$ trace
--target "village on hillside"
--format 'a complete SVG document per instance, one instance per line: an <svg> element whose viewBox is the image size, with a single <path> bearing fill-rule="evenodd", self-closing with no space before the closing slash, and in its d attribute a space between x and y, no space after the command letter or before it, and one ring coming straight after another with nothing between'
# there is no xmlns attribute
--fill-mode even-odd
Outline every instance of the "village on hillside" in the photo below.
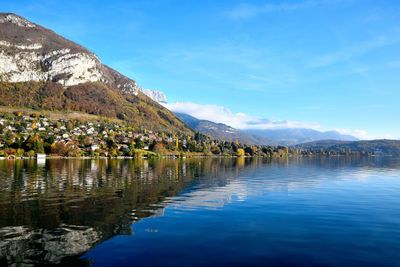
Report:
<svg viewBox="0 0 400 267"><path fill-rule="evenodd" d="M0 158L41 157L142 157L165 156L179 157L190 156L261 156L266 157L288 155L288 148L282 147L258 146L249 146L235 142L230 142L219 140L214 140L200 133L195 133L191 136L180 133L155 132L145 129L135 129L126 124L117 122L104 118L94 121L63 119L50 119L45 115L37 113L26 114L22 112L0 113Z"/></svg>

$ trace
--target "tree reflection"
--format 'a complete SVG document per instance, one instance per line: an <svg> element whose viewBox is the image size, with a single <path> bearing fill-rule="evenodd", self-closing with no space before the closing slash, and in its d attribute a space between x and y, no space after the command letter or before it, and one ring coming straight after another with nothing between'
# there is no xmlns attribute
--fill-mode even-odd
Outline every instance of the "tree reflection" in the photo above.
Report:
<svg viewBox="0 0 400 267"><path fill-rule="evenodd" d="M54 264L85 265L89 263L78 259L81 255L97 244L116 235L133 234L131 224L145 217L162 215L165 206L171 204L171 198L186 197L180 203L187 208L225 205L235 193L238 198L244 198L253 191L261 190L258 186L262 185L264 190L275 190L280 187L292 188L310 186L318 183L321 176L309 175L306 181L297 175L306 169L309 173L318 168L330 169L338 172L342 169L351 167L374 168L399 168L399 161L385 161L381 159L366 160L341 157L342 158L307 158L277 159L271 161L267 159L247 158L228 159L220 158L186 159L179 160L167 159L142 160L106 159L89 160L85 159L55 159L47 160L44 165L31 160L0 161L0 265L15 264ZM251 185L238 181L238 177L250 177L253 173L263 171L263 181ZM276 172L286 171L287 176L275 176Z"/></svg>
<svg viewBox="0 0 400 267"><path fill-rule="evenodd" d="M212 180L217 177L220 185L226 183L226 179L234 177L245 165L244 158L239 162L229 159L146 160L134 160L102 159L95 160L75 159L55 159L46 161L45 165L38 165L35 160L0 161L1 180L0 199L0 257L5 258L8 263L59 263L66 257L82 254L96 244L115 235L124 234L132 234L131 224L141 218L162 214L165 199L176 195L182 190L207 177L207 184L217 182ZM256 162L247 160L248 166Z"/></svg>

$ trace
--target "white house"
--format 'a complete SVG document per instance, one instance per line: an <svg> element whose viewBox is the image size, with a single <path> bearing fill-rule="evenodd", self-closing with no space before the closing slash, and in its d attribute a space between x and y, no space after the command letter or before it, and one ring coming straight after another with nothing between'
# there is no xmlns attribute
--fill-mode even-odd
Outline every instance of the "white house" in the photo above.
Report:
<svg viewBox="0 0 400 267"><path fill-rule="evenodd" d="M45 159L46 158L46 154L37 153L36 156L37 160Z"/></svg>

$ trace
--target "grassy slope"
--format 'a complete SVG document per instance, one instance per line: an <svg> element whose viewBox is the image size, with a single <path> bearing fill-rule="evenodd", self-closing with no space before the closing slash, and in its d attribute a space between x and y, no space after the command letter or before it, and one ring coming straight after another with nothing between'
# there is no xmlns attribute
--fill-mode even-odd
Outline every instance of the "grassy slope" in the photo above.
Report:
<svg viewBox="0 0 400 267"><path fill-rule="evenodd" d="M25 108L37 110L58 111L55 113L61 113L66 112L70 113L77 112L80 116L85 113L109 118L122 120L137 128L144 128L150 130L172 132L183 132L190 133L191 131L178 119L171 112L141 93L137 96L125 94L102 83L88 83L80 85L68 87L64 87L59 84L51 82L38 82L10 83L0 82L0 106L5 106L14 110L21 108Z"/></svg>

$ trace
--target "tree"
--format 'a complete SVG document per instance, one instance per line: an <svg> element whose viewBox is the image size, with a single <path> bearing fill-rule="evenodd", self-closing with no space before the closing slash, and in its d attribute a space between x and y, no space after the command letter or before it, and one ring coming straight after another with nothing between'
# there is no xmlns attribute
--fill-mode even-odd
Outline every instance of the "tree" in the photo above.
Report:
<svg viewBox="0 0 400 267"><path fill-rule="evenodd" d="M254 154L254 151L252 147L247 147L249 146L245 147L244 152L245 150L245 153L250 155L251 156L255 155Z"/></svg>
<svg viewBox="0 0 400 267"><path fill-rule="evenodd" d="M187 146L188 151L195 152L198 150L196 145L197 145L196 141L192 140L189 140Z"/></svg>
<svg viewBox="0 0 400 267"><path fill-rule="evenodd" d="M26 144L26 148L28 148L28 150L32 150L37 153L44 153L44 149L43 142L42 138L39 135L35 134L37 135L30 136L27 141Z"/></svg>
<svg viewBox="0 0 400 267"><path fill-rule="evenodd" d="M152 149L153 152L160 154L165 154L167 151L163 143L156 142L158 143L155 143Z"/></svg>
<svg viewBox="0 0 400 267"><path fill-rule="evenodd" d="M135 142L135 148L140 149L142 149L144 146L144 144L142 140L140 139L142 138L136 138L134 144Z"/></svg>
<svg viewBox="0 0 400 267"><path fill-rule="evenodd" d="M83 145L86 147L92 146L90 145L94 142L93 141L90 137L86 136L83 140Z"/></svg>
<svg viewBox="0 0 400 267"><path fill-rule="evenodd" d="M5 144L5 147L9 147L13 144L15 139L15 135L10 131L7 131L4 135L3 139Z"/></svg>
<svg viewBox="0 0 400 267"><path fill-rule="evenodd" d="M131 152L134 151L136 143L133 141L131 143L130 141L129 148L129 149Z"/></svg>
<svg viewBox="0 0 400 267"><path fill-rule="evenodd" d="M116 143L115 142L112 138L108 138L106 141L107 146L110 150L111 149L116 147Z"/></svg>
<svg viewBox="0 0 400 267"><path fill-rule="evenodd" d="M263 147L262 150L262 152L269 156L271 156L273 153L273 151L271 147L265 146L267 147Z"/></svg>
<svg viewBox="0 0 400 267"><path fill-rule="evenodd" d="M53 154L61 156L66 156L67 154L67 148L64 142L56 142L51 145L51 154Z"/></svg>
<svg viewBox="0 0 400 267"><path fill-rule="evenodd" d="M179 141L176 135L175 138L175 151L178 151L179 149Z"/></svg>
<svg viewBox="0 0 400 267"><path fill-rule="evenodd" d="M31 158L35 156L35 152L33 150L29 150L31 151L26 152L26 156Z"/></svg>
<svg viewBox="0 0 400 267"><path fill-rule="evenodd" d="M245 153L244 149L240 148L238 148L236 152L236 156L238 157L242 157L246 154Z"/></svg>
<svg viewBox="0 0 400 267"><path fill-rule="evenodd" d="M238 144L234 142L231 142L230 146L231 144L231 148L233 152L237 152L238 148Z"/></svg>
<svg viewBox="0 0 400 267"><path fill-rule="evenodd" d="M211 153L214 153L212 154L217 155L221 153L221 151L219 147L215 145L212 145L210 148Z"/></svg>
<svg viewBox="0 0 400 267"><path fill-rule="evenodd" d="M110 150L109 155L111 157L115 157L119 156L119 151L115 148L114 148Z"/></svg>
<svg viewBox="0 0 400 267"><path fill-rule="evenodd" d="M25 151L23 150L25 149L20 148L19 147L16 151L15 155L18 157L22 157L23 156Z"/></svg>
<svg viewBox="0 0 400 267"><path fill-rule="evenodd" d="M67 151L67 155L70 157L79 157L81 155L81 151L77 144L74 142L68 142L66 145Z"/></svg>

